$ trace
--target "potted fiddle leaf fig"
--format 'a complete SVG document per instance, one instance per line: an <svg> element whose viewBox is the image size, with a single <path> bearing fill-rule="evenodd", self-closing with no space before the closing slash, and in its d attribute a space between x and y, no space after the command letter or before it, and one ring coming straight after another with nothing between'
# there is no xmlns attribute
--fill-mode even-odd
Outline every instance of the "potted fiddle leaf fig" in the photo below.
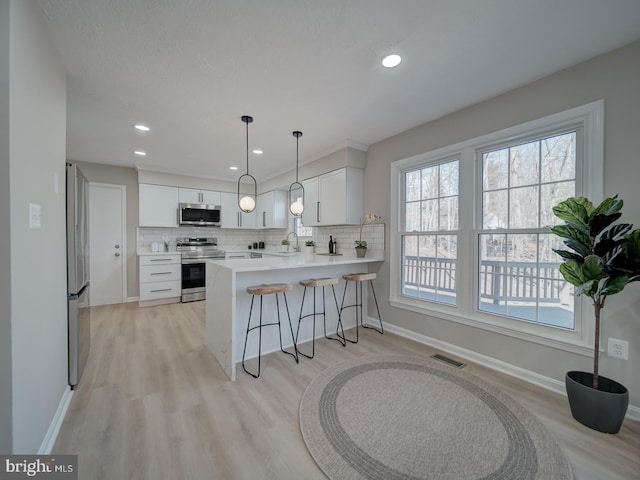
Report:
<svg viewBox="0 0 640 480"><path fill-rule="evenodd" d="M593 429L607 433L617 433L621 427L628 405L628 389L619 383L600 375L598 371L602 310L608 297L622 291L629 283L640 280L640 229L633 230L633 225L625 223L615 223L622 215L623 201L616 196L604 199L597 207L585 197L569 198L561 202L553 208L553 213L565 223L551 228L552 233L562 238L565 245L569 250L553 250L564 259L559 270L565 280L574 286L576 295L585 295L591 299L594 310L595 335L593 372L569 371L565 379L568 398L572 414L576 420Z"/></svg>

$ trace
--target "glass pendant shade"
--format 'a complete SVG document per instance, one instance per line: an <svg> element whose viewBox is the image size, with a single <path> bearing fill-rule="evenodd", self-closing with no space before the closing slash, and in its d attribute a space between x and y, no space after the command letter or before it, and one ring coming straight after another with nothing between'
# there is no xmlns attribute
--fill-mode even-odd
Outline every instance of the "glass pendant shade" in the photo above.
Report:
<svg viewBox="0 0 640 480"><path fill-rule="evenodd" d="M298 217L301 216L304 210L304 187L298 180L298 170L299 152L298 147L299 139L303 133L299 131L295 131L291 133L296 139L296 180L289 186L289 197L290 213L294 216Z"/></svg>
<svg viewBox="0 0 640 480"><path fill-rule="evenodd" d="M257 197L257 183L255 178L249 174L249 151L248 128L249 123L253 122L253 117L245 115L241 117L242 121L246 124L246 153L247 173L240 176L238 180L238 188L237 192L238 200L238 205L241 210L246 213L249 213L255 210ZM253 193L243 193L241 190L241 183L244 177L246 177L244 183L253 184ZM250 182L246 182L247 179Z"/></svg>
<svg viewBox="0 0 640 480"><path fill-rule="evenodd" d="M298 216L302 214L304 210L304 206L302 202L298 200L296 200L290 205L290 209L291 213L295 216Z"/></svg>
<svg viewBox="0 0 640 480"><path fill-rule="evenodd" d="M256 207L256 203L253 197L249 195L246 195L239 199L239 208L246 213L252 212L255 208Z"/></svg>

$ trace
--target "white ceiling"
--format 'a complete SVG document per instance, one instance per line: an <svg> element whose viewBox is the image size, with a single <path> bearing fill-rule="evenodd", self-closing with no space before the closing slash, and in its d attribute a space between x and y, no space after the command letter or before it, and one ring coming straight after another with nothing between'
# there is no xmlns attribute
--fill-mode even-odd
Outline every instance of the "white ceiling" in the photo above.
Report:
<svg viewBox="0 0 640 480"><path fill-rule="evenodd" d="M301 129L300 150L301 164L349 144L365 149L370 144L608 51L640 39L640 0L103 0L37 0L68 73L68 159L143 168L233 181L246 170L245 126L239 118L247 113L256 119L249 127L250 148L263 148L264 156L250 155L250 169L259 181L295 167L295 139L290 132ZM380 59L391 51L402 54L403 62L393 70L381 68ZM148 124L153 130L143 135L132 128L137 121ZM132 154L136 148L149 152L143 159ZM240 166L238 173L228 170L230 164Z"/></svg>

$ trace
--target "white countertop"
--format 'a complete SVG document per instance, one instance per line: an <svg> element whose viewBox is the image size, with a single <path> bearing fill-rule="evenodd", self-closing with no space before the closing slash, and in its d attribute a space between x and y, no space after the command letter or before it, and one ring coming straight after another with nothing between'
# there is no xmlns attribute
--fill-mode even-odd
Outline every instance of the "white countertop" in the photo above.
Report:
<svg viewBox="0 0 640 480"><path fill-rule="evenodd" d="M377 262L384 260L383 251L375 252L367 252L366 258L358 258L353 255L346 254L335 256L317 255L319 254L309 255L302 253L291 254L284 256L269 255L262 258L244 259L209 260L207 263L232 270L235 273L271 270L278 270L300 268L311 268L327 266Z"/></svg>

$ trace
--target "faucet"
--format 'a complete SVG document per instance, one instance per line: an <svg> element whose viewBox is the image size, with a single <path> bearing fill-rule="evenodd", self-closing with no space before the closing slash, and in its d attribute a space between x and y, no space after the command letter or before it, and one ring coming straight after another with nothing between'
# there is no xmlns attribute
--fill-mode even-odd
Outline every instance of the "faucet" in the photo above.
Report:
<svg viewBox="0 0 640 480"><path fill-rule="evenodd" d="M287 240L289 240L290 235L294 235L296 242L296 244L294 248L294 251L299 252L299 240L298 236L296 232L293 231L287 234Z"/></svg>

